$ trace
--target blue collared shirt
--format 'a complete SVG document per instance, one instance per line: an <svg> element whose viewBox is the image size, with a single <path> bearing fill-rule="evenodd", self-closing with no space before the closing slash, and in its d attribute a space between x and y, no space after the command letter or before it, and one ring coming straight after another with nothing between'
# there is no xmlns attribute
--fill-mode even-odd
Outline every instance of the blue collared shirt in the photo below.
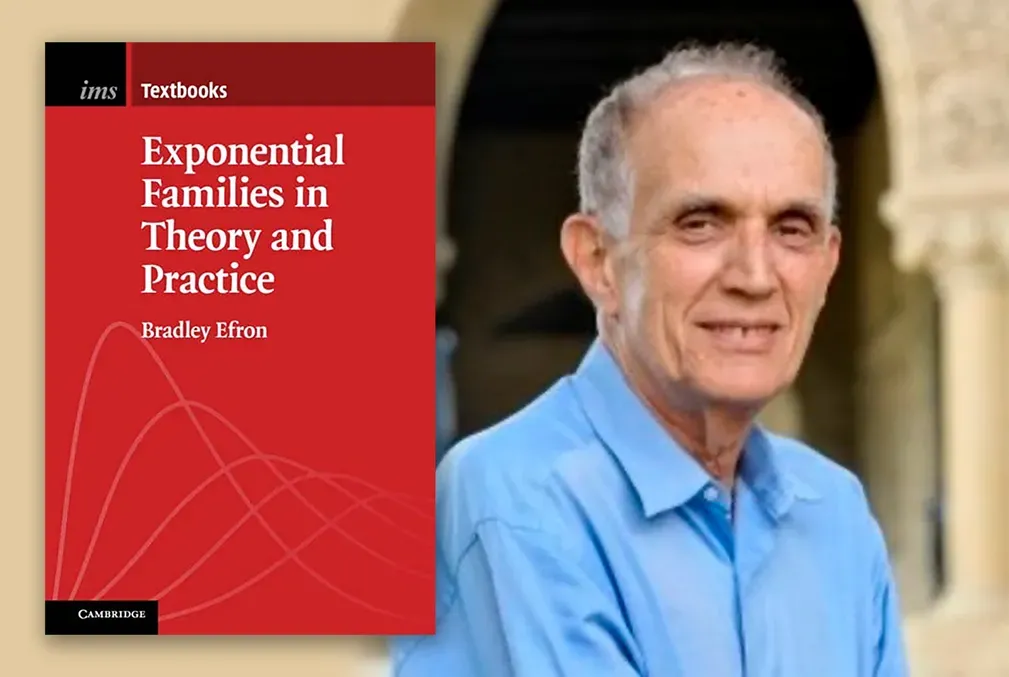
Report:
<svg viewBox="0 0 1009 677"><path fill-rule="evenodd" d="M898 605L884 541L856 477L802 444L756 429L746 441L732 510L722 488L672 440L632 392L606 349L597 341L578 369L511 418L454 446L438 470L437 630L434 636L395 639L392 644L396 677L903 677L907 675Z"/></svg>

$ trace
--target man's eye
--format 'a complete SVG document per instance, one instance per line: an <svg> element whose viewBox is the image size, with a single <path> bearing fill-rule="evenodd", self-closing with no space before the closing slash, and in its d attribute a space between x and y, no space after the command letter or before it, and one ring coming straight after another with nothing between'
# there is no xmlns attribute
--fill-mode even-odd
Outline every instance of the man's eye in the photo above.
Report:
<svg viewBox="0 0 1009 677"><path fill-rule="evenodd" d="M699 215L695 215L676 222L673 229L673 236L681 242L689 244L702 244L710 242L719 236L721 223L715 218Z"/></svg>
<svg viewBox="0 0 1009 677"><path fill-rule="evenodd" d="M776 228L778 233L791 241L798 241L809 238L813 235L813 228L808 222L800 220L790 220L779 223Z"/></svg>
<svg viewBox="0 0 1009 677"><path fill-rule="evenodd" d="M714 222L709 219L692 219L680 223L680 229L689 232L694 232L694 233L707 230L714 227Z"/></svg>

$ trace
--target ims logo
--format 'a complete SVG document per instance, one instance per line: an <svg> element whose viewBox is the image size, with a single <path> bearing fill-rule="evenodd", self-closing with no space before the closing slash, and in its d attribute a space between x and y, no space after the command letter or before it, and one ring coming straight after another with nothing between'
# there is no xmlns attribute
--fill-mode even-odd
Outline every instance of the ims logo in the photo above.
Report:
<svg viewBox="0 0 1009 677"><path fill-rule="evenodd" d="M89 80L84 80L80 95L80 100L84 101L97 100L115 100L117 96L118 90L117 86L89 86Z"/></svg>

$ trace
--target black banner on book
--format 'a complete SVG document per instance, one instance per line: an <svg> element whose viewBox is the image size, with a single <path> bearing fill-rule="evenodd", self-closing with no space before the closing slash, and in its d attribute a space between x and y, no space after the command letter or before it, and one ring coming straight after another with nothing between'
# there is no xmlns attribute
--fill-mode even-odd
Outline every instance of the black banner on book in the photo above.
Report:
<svg viewBox="0 0 1009 677"><path fill-rule="evenodd" d="M45 47L45 106L102 106L125 107L127 100L127 52L126 43L75 42L46 42Z"/></svg>
<svg viewBox="0 0 1009 677"><path fill-rule="evenodd" d="M158 601L84 601L46 600L45 605L45 631L47 635L158 635Z"/></svg>

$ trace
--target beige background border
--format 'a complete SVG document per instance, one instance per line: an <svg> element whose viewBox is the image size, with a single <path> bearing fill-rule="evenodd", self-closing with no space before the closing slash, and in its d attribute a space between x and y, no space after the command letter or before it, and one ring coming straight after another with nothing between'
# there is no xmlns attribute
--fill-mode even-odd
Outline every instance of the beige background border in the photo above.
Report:
<svg viewBox="0 0 1009 677"><path fill-rule="evenodd" d="M70 638L44 637L43 496L43 45L46 40L380 40L392 35L402 0L247 0L243 1L177 0L170 4L117 0L45 0L35 3L0 2L0 49L2 53L2 193L4 216L0 230L0 469L0 673L17 677L64 674L85 677L236 674L245 677L288 675L295 677L376 674L356 667L361 641L337 638L214 638L210 637Z"/></svg>

